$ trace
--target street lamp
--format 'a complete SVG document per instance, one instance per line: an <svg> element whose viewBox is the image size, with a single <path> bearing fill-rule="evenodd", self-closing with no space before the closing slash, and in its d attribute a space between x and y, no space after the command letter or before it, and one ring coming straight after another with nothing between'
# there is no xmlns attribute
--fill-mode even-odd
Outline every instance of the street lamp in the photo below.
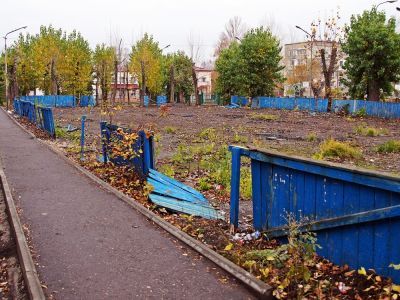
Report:
<svg viewBox="0 0 400 300"><path fill-rule="evenodd" d="M380 5L387 3L394 3L398 1L399 0L387 0L389 1L384 1L380 3L376 6L376 11Z"/></svg>
<svg viewBox="0 0 400 300"><path fill-rule="evenodd" d="M5 34L4 38L3 36L5 43L5 91L6 103L6 107L7 111L9 110L8 91L8 81L7 68L8 70L7 63L7 36L12 33L27 28L27 26L23 26L13 30Z"/></svg>
<svg viewBox="0 0 400 300"><path fill-rule="evenodd" d="M167 45L161 49L159 50L162 51L167 48L171 46L169 43L168 45Z"/></svg>
<svg viewBox="0 0 400 300"><path fill-rule="evenodd" d="M308 36L309 36L311 40L310 53L311 51L310 56L311 61L310 66L310 76L309 74L310 80L309 93L310 99L312 96L312 91L311 87L312 83L312 77L313 77L312 73L313 55L313 35L312 35L308 32L299 26L296 25L295 27L300 30L304 32Z"/></svg>

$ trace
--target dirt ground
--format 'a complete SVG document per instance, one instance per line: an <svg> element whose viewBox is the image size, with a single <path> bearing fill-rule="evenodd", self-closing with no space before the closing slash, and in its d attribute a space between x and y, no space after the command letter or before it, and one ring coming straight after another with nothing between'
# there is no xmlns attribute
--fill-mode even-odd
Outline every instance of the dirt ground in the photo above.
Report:
<svg viewBox="0 0 400 300"><path fill-rule="evenodd" d="M380 171L384 171L400 175L400 153L379 154L376 150L377 146L389 140L400 140L400 119L394 119L390 120L371 117L364 117L358 118L326 113L322 114L299 111L291 111L264 109L231 109L215 106L205 106L199 107L180 105L175 105L164 111L157 107L143 108L125 106L113 111L112 122L118 125L134 128L151 128L155 131L157 143L156 149L157 159L165 162L174 154L179 144L188 145L193 144L201 131L207 128L213 128L217 130L218 135L227 144L257 145L258 147L276 150L281 152L310 158L314 154L318 152L320 143L329 138L348 142L361 150L363 155L362 159L356 161L346 160L341 162ZM101 119L109 121L109 116L100 114L100 108L67 108L54 110L55 123L59 126L65 126L69 124L80 127L80 118L83 114L87 115L87 144L94 143L93 147L99 148L100 144L99 135L99 123ZM371 127L385 132L376 136L366 136L356 133L357 126Z"/></svg>

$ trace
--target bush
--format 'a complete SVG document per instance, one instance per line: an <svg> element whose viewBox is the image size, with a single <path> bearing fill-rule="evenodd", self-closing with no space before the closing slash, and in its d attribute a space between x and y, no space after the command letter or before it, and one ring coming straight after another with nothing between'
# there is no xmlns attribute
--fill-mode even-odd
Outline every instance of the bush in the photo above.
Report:
<svg viewBox="0 0 400 300"><path fill-rule="evenodd" d="M312 157L318 159L323 159L328 157L332 158L349 159L358 159L362 157L360 150L352 146L348 143L342 142L337 141L333 139L329 139L320 144L320 151Z"/></svg>
<svg viewBox="0 0 400 300"><path fill-rule="evenodd" d="M381 153L400 153L400 140L390 140L378 146L377 151Z"/></svg>
<svg viewBox="0 0 400 300"><path fill-rule="evenodd" d="M376 136L389 134L387 129L378 129L373 127L369 127L365 124L361 124L355 128L355 132L360 135L373 137Z"/></svg>
<svg viewBox="0 0 400 300"><path fill-rule="evenodd" d="M165 133L170 134L175 134L177 132L177 128L169 126L166 126L164 129Z"/></svg>
<svg viewBox="0 0 400 300"><path fill-rule="evenodd" d="M358 111L356 111L355 115L358 117L364 117L368 114L366 114L366 109L364 108L359 109Z"/></svg>
<svg viewBox="0 0 400 300"><path fill-rule="evenodd" d="M316 141L317 140L317 136L316 133L312 132L311 132L307 135L306 139L307 141L312 142Z"/></svg>

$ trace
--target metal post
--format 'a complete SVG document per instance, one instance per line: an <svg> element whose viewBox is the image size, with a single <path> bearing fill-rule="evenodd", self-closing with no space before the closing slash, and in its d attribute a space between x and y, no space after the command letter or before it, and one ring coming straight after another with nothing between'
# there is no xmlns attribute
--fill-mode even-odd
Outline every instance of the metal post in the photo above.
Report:
<svg viewBox="0 0 400 300"><path fill-rule="evenodd" d="M85 125L86 117L84 114L81 118L81 137L80 141L81 147L81 153L80 160L83 161L84 159L84 153L85 135Z"/></svg>
<svg viewBox="0 0 400 300"><path fill-rule="evenodd" d="M238 226L239 210L240 185L240 170L241 152L241 148L233 147L229 150L231 150L232 157L231 176L231 181L230 204L230 230L232 234Z"/></svg>
<svg viewBox="0 0 400 300"><path fill-rule="evenodd" d="M8 83L7 68L8 70L7 63L7 36L12 33L18 31L22 29L26 29L27 27L28 26L24 26L13 30L5 34L4 38L5 42L5 79L5 87L6 93L5 91L6 101L6 106L7 112L9 109L8 92Z"/></svg>
<svg viewBox="0 0 400 300"><path fill-rule="evenodd" d="M108 141L107 136L107 132L106 126L107 122L103 121L100 122L100 123L102 146L103 158L103 162L106 163L107 163L108 160L107 155L107 145Z"/></svg>
<svg viewBox="0 0 400 300"><path fill-rule="evenodd" d="M6 104L6 108L7 112L9 110L8 95L8 76L7 72L8 68L7 63L7 38L6 36L4 37L5 43L5 68L4 72L5 80L5 92Z"/></svg>

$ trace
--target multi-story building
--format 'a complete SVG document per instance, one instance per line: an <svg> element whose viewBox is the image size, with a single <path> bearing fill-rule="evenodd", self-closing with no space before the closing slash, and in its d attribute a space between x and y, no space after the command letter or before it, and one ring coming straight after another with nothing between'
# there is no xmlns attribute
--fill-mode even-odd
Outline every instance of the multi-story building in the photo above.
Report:
<svg viewBox="0 0 400 300"><path fill-rule="evenodd" d="M284 66L285 64L284 75L287 80L284 86L285 96L292 96L296 90L295 85L302 88L302 92L304 96L312 96L312 93L310 84L313 80L324 82L324 78L321 63L320 49L325 48L327 55L326 60L329 65L330 55L332 47L332 42L328 41L306 41L297 43L285 44L284 49ZM339 48L337 57L338 61L331 82L332 88L340 90L345 92L345 88L340 82L345 74L343 69L344 57L343 53Z"/></svg>

